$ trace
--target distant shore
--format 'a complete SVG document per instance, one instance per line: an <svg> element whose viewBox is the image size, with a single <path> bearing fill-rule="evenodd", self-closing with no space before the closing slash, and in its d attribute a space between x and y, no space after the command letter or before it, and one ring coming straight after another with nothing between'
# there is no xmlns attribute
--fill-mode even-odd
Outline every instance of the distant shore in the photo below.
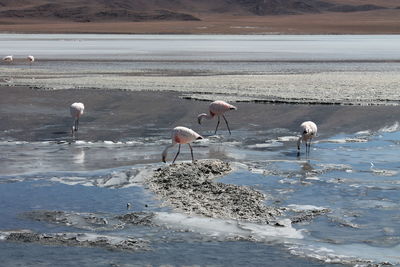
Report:
<svg viewBox="0 0 400 267"><path fill-rule="evenodd" d="M83 22L43 19L11 18L0 18L0 33L86 33L109 34L267 34L388 34L400 34L400 9L393 9L391 10L379 10L364 12L311 14L297 15L262 16L234 16L230 15L212 16L204 16L198 21L148 21L140 22L118 21L98 22L100 21Z"/></svg>

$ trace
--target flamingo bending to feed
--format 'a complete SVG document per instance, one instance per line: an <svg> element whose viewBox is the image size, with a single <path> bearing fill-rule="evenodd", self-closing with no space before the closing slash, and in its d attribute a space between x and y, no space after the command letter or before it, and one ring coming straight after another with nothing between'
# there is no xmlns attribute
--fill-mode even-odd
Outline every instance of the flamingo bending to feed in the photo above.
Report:
<svg viewBox="0 0 400 267"><path fill-rule="evenodd" d="M30 64L34 62L35 60L35 58L31 55L30 54L27 58L27 59Z"/></svg>
<svg viewBox="0 0 400 267"><path fill-rule="evenodd" d="M72 133L74 136L74 132L77 131L78 131L79 123L79 119L82 114L83 114L84 110L84 105L83 103L79 103L75 102L70 107L70 111L71 115L74 120L74 124L72 127Z"/></svg>
<svg viewBox="0 0 400 267"><path fill-rule="evenodd" d="M162 160L165 164L168 149L172 147L177 144L179 144L178 152L177 153L172 163L174 163L180 152L181 143L182 144L188 144L189 147L191 152L192 160L193 161L194 161L193 152L193 150L190 144L192 142L196 140L203 139L203 137L194 131L188 128L180 126L173 128L172 135L172 144L169 145L165 147L164 151L162 153Z"/></svg>
<svg viewBox="0 0 400 267"><path fill-rule="evenodd" d="M305 121L300 125L301 131L301 135L298 140L297 143L297 147L299 151L301 142L304 142L306 147L306 153L308 149L308 153L310 151L311 143L312 138L316 136L317 134L317 126L314 122L310 121Z"/></svg>
<svg viewBox="0 0 400 267"><path fill-rule="evenodd" d="M215 133L213 134L216 134L220 123L220 116L222 116L226 123L229 133L230 135L231 133L228 122L224 115L224 113L230 110L234 110L238 109L234 106L224 101L213 101L209 106L209 114L203 113L198 115L198 123L201 124L201 119L205 118L210 120L216 116L218 117L217 127L216 125Z"/></svg>
<svg viewBox="0 0 400 267"><path fill-rule="evenodd" d="M3 61L10 63L14 62L13 61L13 56L11 55L7 56L6 55L3 59Z"/></svg>

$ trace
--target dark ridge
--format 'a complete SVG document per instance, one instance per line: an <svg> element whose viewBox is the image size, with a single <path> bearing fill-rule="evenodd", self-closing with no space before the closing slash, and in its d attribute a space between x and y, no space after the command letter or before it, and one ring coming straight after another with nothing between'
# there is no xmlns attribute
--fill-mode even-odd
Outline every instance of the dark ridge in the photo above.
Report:
<svg viewBox="0 0 400 267"><path fill-rule="evenodd" d="M0 18L24 18L57 19L77 21L106 21L110 20L117 21L168 21L172 20L183 21L199 21L198 14L213 14L250 15L264 16L271 15L310 14L328 12L351 12L368 11L382 9L386 9L387 7L369 4L361 5L347 5L337 4L329 0L214 0L141 0L87 0L83 3L77 0L63 0L51 2L50 3L45 0L0 0Z"/></svg>
<svg viewBox="0 0 400 267"><path fill-rule="evenodd" d="M340 6L335 6L328 9L328 11L337 12L354 12L367 11L383 9L388 9L385 7L373 5L360 5L356 6L348 5L338 5Z"/></svg>

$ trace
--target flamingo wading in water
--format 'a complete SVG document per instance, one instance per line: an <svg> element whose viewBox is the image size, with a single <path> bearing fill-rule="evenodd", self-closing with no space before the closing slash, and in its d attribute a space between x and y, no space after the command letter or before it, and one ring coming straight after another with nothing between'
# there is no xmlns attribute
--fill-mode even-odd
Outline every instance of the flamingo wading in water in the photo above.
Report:
<svg viewBox="0 0 400 267"><path fill-rule="evenodd" d="M11 55L7 56L6 55L3 59L3 61L7 62L8 63L12 63L13 61L13 56Z"/></svg>
<svg viewBox="0 0 400 267"><path fill-rule="evenodd" d="M193 161L194 161L192 145L191 147L190 143L196 140L203 139L203 137L194 131L188 128L180 126L173 128L172 135L172 144L169 145L165 147L164 151L162 153L162 160L165 164L168 149L176 145L176 144L180 144L179 145L178 151L172 163L174 163L180 152L181 143L182 144L188 144L189 147L191 152L192 160Z"/></svg>
<svg viewBox="0 0 400 267"><path fill-rule="evenodd" d="M74 135L74 132L77 131L78 131L79 123L79 119L82 114L83 114L84 110L84 105L83 103L79 103L75 102L70 107L70 111L71 115L74 120L74 124L72 127L72 135Z"/></svg>
<svg viewBox="0 0 400 267"><path fill-rule="evenodd" d="M31 65L35 60L35 58L31 55L30 54L27 58L27 60Z"/></svg>
<svg viewBox="0 0 400 267"><path fill-rule="evenodd" d="M305 121L300 125L301 131L301 135L299 138L297 142L297 147L299 151L301 142L304 142L306 147L306 154L308 150L308 154L310 151L311 144L312 138L316 136L317 134L317 126L314 122L310 121Z"/></svg>
<svg viewBox="0 0 400 267"><path fill-rule="evenodd" d="M198 115L198 123L201 124L202 119L205 118L210 120L216 116L218 117L218 120L214 135L215 133L216 135L220 122L220 117L222 116L225 121L226 124L230 135L231 133L230 128L227 120L224 114L226 112L231 110L235 110L238 109L234 106L224 101L213 101L209 106L209 114L203 113Z"/></svg>

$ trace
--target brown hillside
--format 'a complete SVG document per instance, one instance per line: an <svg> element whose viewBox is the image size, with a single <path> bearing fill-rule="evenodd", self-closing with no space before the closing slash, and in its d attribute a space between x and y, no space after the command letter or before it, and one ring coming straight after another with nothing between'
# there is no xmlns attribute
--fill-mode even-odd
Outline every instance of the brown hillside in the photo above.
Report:
<svg viewBox="0 0 400 267"><path fill-rule="evenodd" d="M0 31L31 32L108 32L131 33L269 33L273 32L286 33L400 33L400 4L398 0L227 0L86 0L0 0ZM148 23L138 27L140 21Z"/></svg>

